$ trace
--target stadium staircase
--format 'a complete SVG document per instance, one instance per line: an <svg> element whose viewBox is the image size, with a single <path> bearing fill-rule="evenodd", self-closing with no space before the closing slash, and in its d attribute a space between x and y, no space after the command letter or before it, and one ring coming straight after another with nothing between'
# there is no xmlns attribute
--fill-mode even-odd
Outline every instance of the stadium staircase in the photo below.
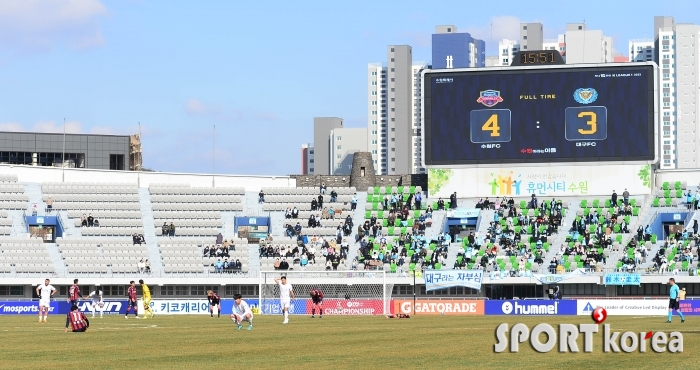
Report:
<svg viewBox="0 0 700 370"><path fill-rule="evenodd" d="M365 209L367 202L367 192L357 191L357 195L358 201L356 209L353 213L353 229L350 237L349 244L348 257L346 260L346 265L349 270L352 265L352 260L358 256L358 252L360 247L360 243L355 243L355 237L357 234L357 230L358 226L364 224L365 219L364 217Z"/></svg>
<svg viewBox="0 0 700 370"><path fill-rule="evenodd" d="M31 216L33 204L37 204L37 215L44 215L46 206L45 201L44 203L42 195L41 185L36 183L24 183L24 189L25 193L29 198L29 202L27 210L27 214Z"/></svg>
<svg viewBox="0 0 700 370"><path fill-rule="evenodd" d="M75 226L74 222L68 218L68 211L57 211L57 216L59 217L64 229L63 236L65 238L73 238L82 236L81 229Z"/></svg>
<svg viewBox="0 0 700 370"><path fill-rule="evenodd" d="M242 214L245 216L264 216L263 207L258 201L258 192L246 192L244 197L242 198L243 206L243 210Z"/></svg>
<svg viewBox="0 0 700 370"><path fill-rule="evenodd" d="M151 270L154 272L159 272L163 270L163 266L155 231L155 223L150 196L149 189L147 188L138 188L142 218L144 230L144 236L146 243L149 258L151 265Z"/></svg>
<svg viewBox="0 0 700 370"><path fill-rule="evenodd" d="M56 243L45 243L44 245L53 263L57 276L66 276L67 272L67 268L66 267L62 256L58 248Z"/></svg>
<svg viewBox="0 0 700 370"><path fill-rule="evenodd" d="M12 219L12 227L10 236L15 237L27 237L28 233L27 225L24 216L24 212L20 210L7 210L8 218Z"/></svg>

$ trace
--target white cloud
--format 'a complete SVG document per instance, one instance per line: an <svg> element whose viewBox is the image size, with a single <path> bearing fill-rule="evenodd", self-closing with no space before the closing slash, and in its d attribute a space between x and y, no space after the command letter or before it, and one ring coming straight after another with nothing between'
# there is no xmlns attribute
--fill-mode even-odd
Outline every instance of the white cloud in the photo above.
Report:
<svg viewBox="0 0 700 370"><path fill-rule="evenodd" d="M211 118L220 121L230 122L231 121L237 121L243 119L243 114L239 111L231 109L228 109L219 105L205 103L195 98L192 98L185 103L184 109L187 114L194 116L201 116Z"/></svg>
<svg viewBox="0 0 700 370"><path fill-rule="evenodd" d="M497 50L498 42L504 39L518 40L520 35L519 30L521 21L518 17L512 16L499 16L497 17L492 17L486 25L479 27L469 27L465 30L470 33L473 37L484 40L487 45L487 55L494 55L499 51Z"/></svg>
<svg viewBox="0 0 700 370"><path fill-rule="evenodd" d="M64 133L64 128L63 123L57 123L53 121L40 121L34 125L31 131L33 132L52 133ZM66 122L65 127L65 133L71 133L76 134L82 132L82 124L77 121L72 121L70 122Z"/></svg>
<svg viewBox="0 0 700 370"><path fill-rule="evenodd" d="M19 132L24 130L22 125L18 123L11 122L9 123L0 123L0 131Z"/></svg>
<svg viewBox="0 0 700 370"><path fill-rule="evenodd" d="M81 122L77 121L71 121L65 123L65 132L72 134L80 134L84 133L108 135L125 135L138 133L138 126L124 127L97 126L93 127L88 130L84 128ZM64 132L63 122L47 121L39 121L30 127L14 122L0 123L0 131L17 132L61 133ZM150 131L144 128L144 133L150 133Z"/></svg>
<svg viewBox="0 0 700 370"><path fill-rule="evenodd" d="M55 45L64 43L74 48L88 48L102 45L104 41L99 23L99 19L107 14L107 8L98 0L1 0L0 5L0 42L6 46L26 51L48 50Z"/></svg>

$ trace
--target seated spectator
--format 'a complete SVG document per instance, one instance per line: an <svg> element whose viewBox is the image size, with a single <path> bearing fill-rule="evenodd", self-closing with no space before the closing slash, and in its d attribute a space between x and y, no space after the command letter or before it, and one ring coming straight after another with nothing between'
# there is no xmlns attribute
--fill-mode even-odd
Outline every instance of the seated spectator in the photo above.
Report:
<svg viewBox="0 0 700 370"><path fill-rule="evenodd" d="M298 217L299 211L296 206L292 210L292 217L293 219L297 219Z"/></svg>
<svg viewBox="0 0 700 370"><path fill-rule="evenodd" d="M285 219L291 219L292 217L292 211L290 207L288 207L285 211Z"/></svg>
<svg viewBox="0 0 700 370"><path fill-rule="evenodd" d="M169 227L166 222L165 221L161 228L161 235L165 236L169 235Z"/></svg>
<svg viewBox="0 0 700 370"><path fill-rule="evenodd" d="M226 246L222 246L222 256L225 257L230 257L229 252L229 248Z"/></svg>
<svg viewBox="0 0 700 370"><path fill-rule="evenodd" d="M87 218L86 214L83 214L81 217L81 227L87 227L87 225L88 227Z"/></svg>
<svg viewBox="0 0 700 370"><path fill-rule="evenodd" d="M294 226L294 231L295 235L300 236L302 231L302 225L301 227L300 223L297 223L295 227Z"/></svg>
<svg viewBox="0 0 700 370"><path fill-rule="evenodd" d="M151 265L149 259L146 259L145 264L145 272L148 274L152 273L151 272Z"/></svg>
<svg viewBox="0 0 700 370"><path fill-rule="evenodd" d="M211 246L211 248L209 250L209 255L210 259L211 257L215 257L216 255L216 248L215 246Z"/></svg>
<svg viewBox="0 0 700 370"><path fill-rule="evenodd" d="M174 237L175 235L175 226L173 222L172 221L169 227L169 235L170 237Z"/></svg>
<svg viewBox="0 0 700 370"><path fill-rule="evenodd" d="M33 204L32 209L32 214L33 216L37 216L38 212L37 209L37 205L35 204Z"/></svg>
<svg viewBox="0 0 700 370"><path fill-rule="evenodd" d="M223 263L220 258L219 258L215 264L215 273L222 273L223 271Z"/></svg>
<svg viewBox="0 0 700 370"><path fill-rule="evenodd" d="M49 196L46 201L46 212L50 214L52 211L53 199Z"/></svg>
<svg viewBox="0 0 700 370"><path fill-rule="evenodd" d="M223 237L221 233L219 232L217 235L216 240L216 244L223 244Z"/></svg>
<svg viewBox="0 0 700 370"><path fill-rule="evenodd" d="M289 269L289 265L286 259L286 258L282 260L281 261L279 266L279 270L287 270Z"/></svg>
<svg viewBox="0 0 700 370"><path fill-rule="evenodd" d="M230 251L234 251L235 253L236 249L235 243L232 239L229 243L228 241L228 247ZM226 244L226 241L225 242Z"/></svg>
<svg viewBox="0 0 700 370"><path fill-rule="evenodd" d="M203 255L204 257L208 257L209 255L209 247L207 246L205 246L203 250Z"/></svg>
<svg viewBox="0 0 700 370"><path fill-rule="evenodd" d="M265 201L264 197L265 195L263 191L264 190L261 190L258 195L259 195L259 203L264 203Z"/></svg>
<svg viewBox="0 0 700 370"><path fill-rule="evenodd" d="M327 190L327 187L325 183L322 183L320 187L319 188L319 193L325 195Z"/></svg>
<svg viewBox="0 0 700 370"><path fill-rule="evenodd" d="M141 245L141 243L140 239L136 233L135 232L132 236L133 245L137 245L135 244Z"/></svg>
<svg viewBox="0 0 700 370"><path fill-rule="evenodd" d="M332 203L337 202L338 193L334 190L332 190L330 194L330 202Z"/></svg>
<svg viewBox="0 0 700 370"><path fill-rule="evenodd" d="M316 219L314 215L312 213L309 217L307 224L307 227L310 228L315 228L316 226Z"/></svg>
<svg viewBox="0 0 700 370"><path fill-rule="evenodd" d="M141 259L137 264L138 273L144 273L145 271L145 264L143 259Z"/></svg>
<svg viewBox="0 0 700 370"><path fill-rule="evenodd" d="M280 268L280 266L281 262L279 257L278 256L275 260L275 263L274 261L273 266L275 270L279 270Z"/></svg>
<svg viewBox="0 0 700 370"><path fill-rule="evenodd" d="M311 211L315 211L318 210L318 203L316 199L317 198L312 198L311 205Z"/></svg>
<svg viewBox="0 0 700 370"><path fill-rule="evenodd" d="M93 224L94 227L98 227L100 226L99 221L98 219L94 219Z"/></svg>
<svg viewBox="0 0 700 370"><path fill-rule="evenodd" d="M215 253L217 254L215 254L217 258L220 257L222 257L222 253L223 253L222 249L220 245L217 245L216 247L216 251Z"/></svg>
<svg viewBox="0 0 700 370"><path fill-rule="evenodd" d="M223 268L224 272L228 273L232 271L230 270L233 270L233 266L231 265L235 265L233 263L229 263L228 259L225 259L223 263Z"/></svg>
<svg viewBox="0 0 700 370"><path fill-rule="evenodd" d="M87 219L88 227L93 227L94 223L93 224L94 219L92 215L93 214L89 214L88 218Z"/></svg>

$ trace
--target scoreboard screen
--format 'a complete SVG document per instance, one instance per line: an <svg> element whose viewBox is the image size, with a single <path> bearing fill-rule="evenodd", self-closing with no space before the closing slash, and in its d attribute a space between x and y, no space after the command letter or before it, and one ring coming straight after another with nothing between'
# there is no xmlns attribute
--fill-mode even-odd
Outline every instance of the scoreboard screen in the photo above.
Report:
<svg viewBox="0 0 700 370"><path fill-rule="evenodd" d="M626 64L532 68L509 67L493 69L477 69L446 71L426 71L423 78L425 166L514 163L628 161L655 161L655 114L654 110L655 84L655 67L652 63Z"/></svg>

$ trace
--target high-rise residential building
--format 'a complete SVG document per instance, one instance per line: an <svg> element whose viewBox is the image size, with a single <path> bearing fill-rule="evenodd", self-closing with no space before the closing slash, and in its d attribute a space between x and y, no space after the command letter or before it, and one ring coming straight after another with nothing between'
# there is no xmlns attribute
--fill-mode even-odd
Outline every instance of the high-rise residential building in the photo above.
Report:
<svg viewBox="0 0 700 370"><path fill-rule="evenodd" d="M496 66L509 66L512 62L514 57L520 50L520 44L514 40L504 39L499 42L499 48L498 52L499 62Z"/></svg>
<svg viewBox="0 0 700 370"><path fill-rule="evenodd" d="M601 30L588 30L585 23L573 23L567 25L565 34L566 64L597 63L605 63L612 62L614 57L613 48L613 41L611 37L605 36Z"/></svg>
<svg viewBox="0 0 700 370"><path fill-rule="evenodd" d="M407 45L389 45L388 50L388 61L386 65L379 63L369 64L367 69L368 105L368 121L367 150L371 152L374 161L377 174L403 174L420 172L420 154L421 141L420 143L420 71L429 67L425 62L412 62L412 48Z"/></svg>
<svg viewBox="0 0 700 370"><path fill-rule="evenodd" d="M487 67L500 66L501 64L500 60L500 56L496 55L497 56L487 56L485 62L485 67Z"/></svg>
<svg viewBox="0 0 700 370"><path fill-rule="evenodd" d="M540 23L520 23L520 37L519 39L520 49L524 51L533 50L543 50L543 25Z"/></svg>
<svg viewBox="0 0 700 370"><path fill-rule="evenodd" d="M424 62L414 62L412 68L413 77L412 80L412 94L413 98L412 111L412 129L413 133L411 145L412 145L411 158L411 169L410 173L416 174L419 173L425 173L425 169L422 162L422 138L421 134L422 122L422 85L421 74L423 70L432 68L431 66Z"/></svg>
<svg viewBox="0 0 700 370"><path fill-rule="evenodd" d="M643 39L633 39L629 41L629 53L628 62L639 62L654 61L654 39L648 38Z"/></svg>
<svg viewBox="0 0 700 370"><path fill-rule="evenodd" d="M466 68L475 67L485 67L485 41L473 38L470 33L458 33L456 27L451 25L446 26L437 26L435 32L432 36L432 68L437 69Z"/></svg>
<svg viewBox="0 0 700 370"><path fill-rule="evenodd" d="M700 25L690 24L676 24L673 17L657 16L654 20L654 47L655 61L659 67L659 76L661 131L661 157L660 168L665 169L679 168L677 169L698 168L700 164L700 152L698 148L700 141L700 131L697 126L700 121L700 113L699 109L700 101L700 65L697 61L700 54Z"/></svg>
<svg viewBox="0 0 700 370"><path fill-rule="evenodd" d="M558 35L558 38L554 39L547 39L543 40L543 50L557 50L561 54L564 61L566 57L566 46L565 35Z"/></svg>
<svg viewBox="0 0 700 370"><path fill-rule="evenodd" d="M302 144L301 167L301 175L314 175L314 150L313 143L308 144Z"/></svg>
<svg viewBox="0 0 700 370"><path fill-rule="evenodd" d="M314 117L314 141L313 145L314 149L314 174L319 175L328 175L332 174L331 163L330 159L331 143L330 137L333 130L343 127L343 121L341 118L333 117Z"/></svg>
<svg viewBox="0 0 700 370"><path fill-rule="evenodd" d="M331 175L350 175L353 161L354 153L367 151L367 128L336 128L331 131L330 136L330 161L332 169Z"/></svg>

